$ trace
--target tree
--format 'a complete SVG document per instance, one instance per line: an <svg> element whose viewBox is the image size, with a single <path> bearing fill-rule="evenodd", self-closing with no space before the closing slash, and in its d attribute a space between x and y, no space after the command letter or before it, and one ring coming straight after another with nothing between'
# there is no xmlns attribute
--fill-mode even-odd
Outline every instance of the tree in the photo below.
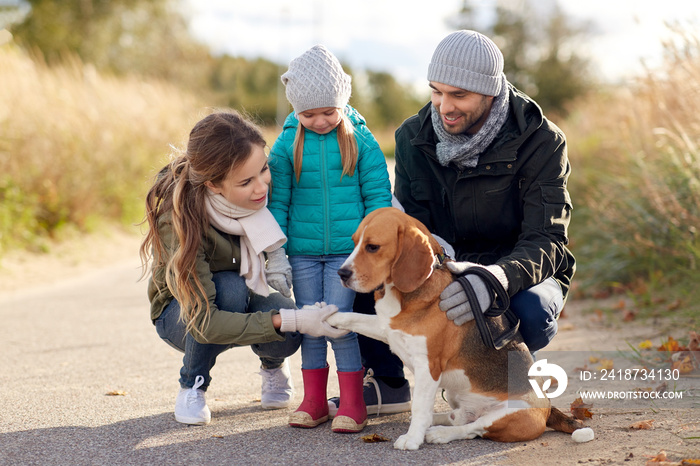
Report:
<svg viewBox="0 0 700 466"><path fill-rule="evenodd" d="M131 73L165 79L193 86L202 84L206 75L210 57L207 49L196 42L189 36L184 18L176 8L178 4L171 0L63 0L59 2L52 0L23 0L31 6L29 12L22 22L12 28L16 39L22 46L40 51L48 63L60 62L66 54L75 54L84 62L93 64L98 70L124 74Z"/></svg>
<svg viewBox="0 0 700 466"><path fill-rule="evenodd" d="M261 58L250 61L241 57L232 57L228 55L224 55L216 59L209 78L209 85L214 92L217 100L229 107L234 108L247 114L264 124L269 125L275 124L277 109L277 87L280 82L281 71L279 65Z"/></svg>
<svg viewBox="0 0 700 466"><path fill-rule="evenodd" d="M546 112L565 116L567 112L567 105L590 90L594 85L590 71L590 62L576 52L576 46L589 29L588 24L576 24L565 14L556 1L550 11L544 13L539 3L538 8L529 0L498 0L495 9L495 21L484 27L477 27L475 19L475 9L468 0L463 0L463 5L452 24L460 28L480 30L493 39L504 55L504 72L512 84L532 97Z"/></svg>
<svg viewBox="0 0 700 466"><path fill-rule="evenodd" d="M360 109L371 128L397 127L407 118L416 112L426 102L416 97L415 93L409 86L399 83L390 73L375 71L365 71L366 78L363 86L356 86L357 80L353 80L353 96L350 104Z"/></svg>

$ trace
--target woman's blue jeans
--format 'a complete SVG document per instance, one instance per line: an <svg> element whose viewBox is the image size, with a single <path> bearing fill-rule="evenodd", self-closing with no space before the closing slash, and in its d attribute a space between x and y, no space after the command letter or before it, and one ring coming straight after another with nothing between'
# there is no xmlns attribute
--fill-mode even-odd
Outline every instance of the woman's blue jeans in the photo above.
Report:
<svg viewBox="0 0 700 466"><path fill-rule="evenodd" d="M355 292L344 287L337 272L346 259L348 255L323 255L319 256L301 255L289 256L293 279L293 290L297 305L300 309L305 305L312 305L318 302L337 305L339 312L352 312ZM362 369L362 365L357 335L352 332L340 338L314 337L304 334L301 346L302 364L302 369L317 369L327 367L327 342L330 341L335 357L337 369L341 372L355 372Z"/></svg>
<svg viewBox="0 0 700 466"><path fill-rule="evenodd" d="M171 346L184 353L183 365L180 371L180 384L183 389L193 387L196 375L202 375L205 380L202 390L206 390L211 380L210 371L216 361L217 356L226 350L239 345L203 344L198 342L185 330L185 323L180 320L180 305L174 298L155 322L158 335ZM215 303L219 310L225 312L254 313L260 311L264 312L279 308L295 309L294 302L278 293L272 293L267 297L257 295L249 291L243 278L236 272L225 271L212 274L216 290ZM301 334L288 332L285 336L285 340L251 345L253 352L258 355L264 368L275 368L280 366L285 358L295 353L301 344Z"/></svg>

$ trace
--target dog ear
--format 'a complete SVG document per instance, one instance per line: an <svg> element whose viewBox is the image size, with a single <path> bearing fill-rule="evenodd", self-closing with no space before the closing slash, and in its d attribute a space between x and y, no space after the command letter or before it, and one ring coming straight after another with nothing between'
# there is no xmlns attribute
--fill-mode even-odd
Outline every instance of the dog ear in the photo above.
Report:
<svg viewBox="0 0 700 466"><path fill-rule="evenodd" d="M391 274L394 286L403 293L412 292L425 282L432 274L434 261L433 252L430 246L429 239L420 229L413 225L406 225L399 228L398 241L398 253L391 270Z"/></svg>

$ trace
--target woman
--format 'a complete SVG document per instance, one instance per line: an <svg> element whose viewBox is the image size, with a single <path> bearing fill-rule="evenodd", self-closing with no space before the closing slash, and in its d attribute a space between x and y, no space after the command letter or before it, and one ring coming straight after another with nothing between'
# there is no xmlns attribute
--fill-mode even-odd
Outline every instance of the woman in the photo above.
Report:
<svg viewBox="0 0 700 466"><path fill-rule="evenodd" d="M209 115L197 123L191 131L186 151L161 170L146 197L146 221L149 229L139 251L145 268L151 262L148 296L151 304L151 317L161 338L185 354L180 372L180 391L176 399L175 417L178 422L201 425L209 423L211 415L204 396L211 380L210 371L220 353L234 346L250 345L261 361L262 389L261 403L264 409L282 408L289 405L292 394L290 371L285 359L297 350L302 340L298 332L335 337L347 333L327 325L323 320L338 309L321 303L298 313L292 300L277 293L270 294L265 269L265 253L278 249L287 240L266 206L270 177L262 134L257 127L234 112L220 112Z"/></svg>

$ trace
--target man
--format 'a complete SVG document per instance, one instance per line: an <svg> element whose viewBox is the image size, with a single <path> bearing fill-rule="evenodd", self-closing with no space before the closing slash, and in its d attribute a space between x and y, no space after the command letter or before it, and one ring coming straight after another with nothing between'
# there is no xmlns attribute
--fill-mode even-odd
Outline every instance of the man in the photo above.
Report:
<svg viewBox="0 0 700 466"><path fill-rule="evenodd" d="M511 310L520 318L520 331L530 350L534 352L546 346L557 333L557 319L564 305L575 269L575 259L567 247L567 232L572 206L566 186L570 171L564 134L546 118L536 103L509 83L503 73L503 55L491 40L478 32L462 30L450 34L437 46L428 69L428 81L432 92L431 101L396 130L395 169L395 196L408 214L423 222L436 237L453 248L455 261L450 270L458 274L477 264L483 265L504 287L511 299ZM365 367L372 370L372 383L366 385L364 393L369 413L391 413L410 409L410 392L400 363L383 343L361 339L360 343ZM475 318L462 286L455 281L442 292L440 308L459 325ZM466 276L476 294L482 312L492 307L493 289L479 276L470 274ZM365 310L356 305L356 312L374 312Z"/></svg>

